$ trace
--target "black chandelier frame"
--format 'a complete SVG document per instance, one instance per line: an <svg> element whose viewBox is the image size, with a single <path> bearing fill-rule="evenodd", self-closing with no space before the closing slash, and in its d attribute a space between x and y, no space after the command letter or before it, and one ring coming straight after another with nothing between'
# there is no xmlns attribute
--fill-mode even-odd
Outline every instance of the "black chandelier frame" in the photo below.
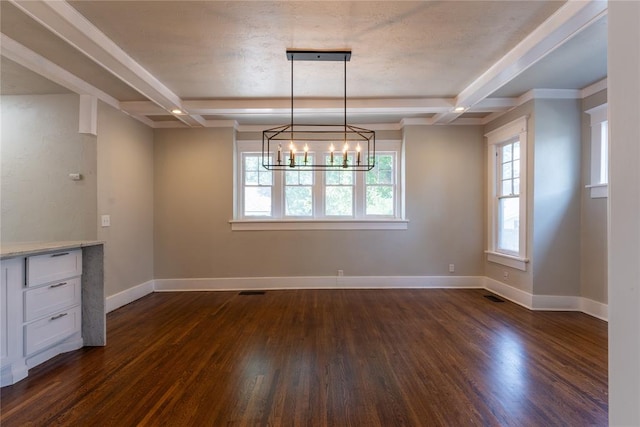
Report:
<svg viewBox="0 0 640 427"><path fill-rule="evenodd" d="M290 123L263 131L262 146L262 166L268 170L290 170L294 169L309 170L343 170L366 171L372 170L375 166L375 131L347 124L347 73L346 66L351 56L351 50L338 51L286 50L287 57L291 62L291 102ZM342 124L300 124L294 123L294 64L295 60L316 61L344 61L344 111ZM327 148L321 154L327 155L312 156L308 159L308 147L310 143L314 149L319 145L326 144ZM299 144L304 144L304 149L300 149Z"/></svg>

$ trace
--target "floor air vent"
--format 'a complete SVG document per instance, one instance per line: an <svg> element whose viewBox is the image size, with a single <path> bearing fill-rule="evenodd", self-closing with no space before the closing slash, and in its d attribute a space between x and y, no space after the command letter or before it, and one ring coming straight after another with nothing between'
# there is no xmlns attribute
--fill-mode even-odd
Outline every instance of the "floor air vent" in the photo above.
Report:
<svg viewBox="0 0 640 427"><path fill-rule="evenodd" d="M264 295L265 293L265 291L242 291L237 295Z"/></svg>
<svg viewBox="0 0 640 427"><path fill-rule="evenodd" d="M496 296L492 295L485 295L484 297L488 299L493 302L504 302L504 300Z"/></svg>

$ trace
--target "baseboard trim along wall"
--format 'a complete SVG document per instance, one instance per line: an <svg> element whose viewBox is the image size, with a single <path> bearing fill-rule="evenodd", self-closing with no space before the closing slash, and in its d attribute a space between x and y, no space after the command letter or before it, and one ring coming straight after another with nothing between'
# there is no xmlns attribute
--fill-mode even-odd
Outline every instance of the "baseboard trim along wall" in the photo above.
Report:
<svg viewBox="0 0 640 427"><path fill-rule="evenodd" d="M243 290L316 289L373 289L396 288L482 288L482 277L474 276L342 276L335 277L322 276L318 277L265 277L231 278L174 279L155 279L155 291L193 291L214 290L218 291Z"/></svg>
<svg viewBox="0 0 640 427"><path fill-rule="evenodd" d="M531 310L548 311L578 311L606 321L608 317L608 305L582 297L572 296L535 295L505 283L483 276L341 276L335 277L327 276L307 277L270 277L159 279L149 281L108 297L106 301L106 311L110 312L153 292L198 291L280 290L289 289L441 289L485 289L502 297Z"/></svg>
<svg viewBox="0 0 640 427"><path fill-rule="evenodd" d="M106 314L123 306L154 292L155 288L153 279L128 289L113 295L106 298Z"/></svg>
<svg viewBox="0 0 640 427"><path fill-rule="evenodd" d="M542 311L578 311L608 322L608 305L587 298L576 296L535 295L516 288L512 286L488 277L484 277L484 288L511 301L531 310Z"/></svg>

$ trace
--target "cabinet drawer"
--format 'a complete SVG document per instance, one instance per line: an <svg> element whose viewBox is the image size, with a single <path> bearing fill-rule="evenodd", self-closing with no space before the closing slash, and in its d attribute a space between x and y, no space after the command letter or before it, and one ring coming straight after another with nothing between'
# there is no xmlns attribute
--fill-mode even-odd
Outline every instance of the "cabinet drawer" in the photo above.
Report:
<svg viewBox="0 0 640 427"><path fill-rule="evenodd" d="M56 343L68 337L81 330L81 307L77 306L68 310L62 311L52 315L25 325L24 330L25 354L29 355Z"/></svg>
<svg viewBox="0 0 640 427"><path fill-rule="evenodd" d="M81 303L81 282L79 277L76 277L44 286L27 290L24 293L24 321L27 322L46 316L53 314L68 307L72 307Z"/></svg>
<svg viewBox="0 0 640 427"><path fill-rule="evenodd" d="M27 258L26 273L26 283L28 287L36 286L42 284L81 275L82 273L82 252L79 248L75 250L65 251L49 254L33 256Z"/></svg>

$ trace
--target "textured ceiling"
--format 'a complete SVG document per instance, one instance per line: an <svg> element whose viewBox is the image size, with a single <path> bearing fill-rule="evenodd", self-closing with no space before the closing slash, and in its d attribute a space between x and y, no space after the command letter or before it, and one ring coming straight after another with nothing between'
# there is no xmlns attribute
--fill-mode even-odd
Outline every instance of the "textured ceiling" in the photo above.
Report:
<svg viewBox="0 0 640 427"><path fill-rule="evenodd" d="M450 97L455 95L561 6L563 2L525 1L512 2L496 1L413 2L409 1L304 2L136 1L83 1L70 3L137 61L183 99L253 97L285 97L289 96L290 64L284 55L287 48L333 49L350 47L354 54L348 66L349 94L355 97ZM342 64L328 63L303 63L295 70L301 77L296 92L303 96L341 96Z"/></svg>
<svg viewBox="0 0 640 427"><path fill-rule="evenodd" d="M426 120L430 123L476 123L512 107L514 100L531 89L581 89L606 77L607 37L606 11L590 6L580 9L586 2L543 1L188 1L85 1L1 0L0 5L0 28L2 35L24 46L18 57L26 51L41 57L24 66L56 80L55 84L11 61L17 53L2 46L1 94L66 92L60 70L74 75L108 97L107 102L152 126L179 125L199 126L208 121L235 121L242 125L280 124L288 120L291 63L285 56L286 49L352 49L352 57L347 66L347 88L351 123L400 123L403 119ZM341 121L340 100L343 95L343 63L332 62L294 62L296 107L304 105L300 116L311 122ZM473 108L464 114L451 112L462 98ZM191 111L186 118L167 114L176 105ZM513 50L519 53L509 59L517 70L499 65ZM40 66L44 60L51 61L58 70L51 73L51 66ZM531 50L522 49L537 31ZM498 84L486 75L497 69ZM550 29L555 18L560 30ZM571 28L572 22L582 19L583 23ZM559 36L564 25L570 32ZM498 98L510 98L509 102L499 102ZM524 64L531 54L535 60Z"/></svg>

